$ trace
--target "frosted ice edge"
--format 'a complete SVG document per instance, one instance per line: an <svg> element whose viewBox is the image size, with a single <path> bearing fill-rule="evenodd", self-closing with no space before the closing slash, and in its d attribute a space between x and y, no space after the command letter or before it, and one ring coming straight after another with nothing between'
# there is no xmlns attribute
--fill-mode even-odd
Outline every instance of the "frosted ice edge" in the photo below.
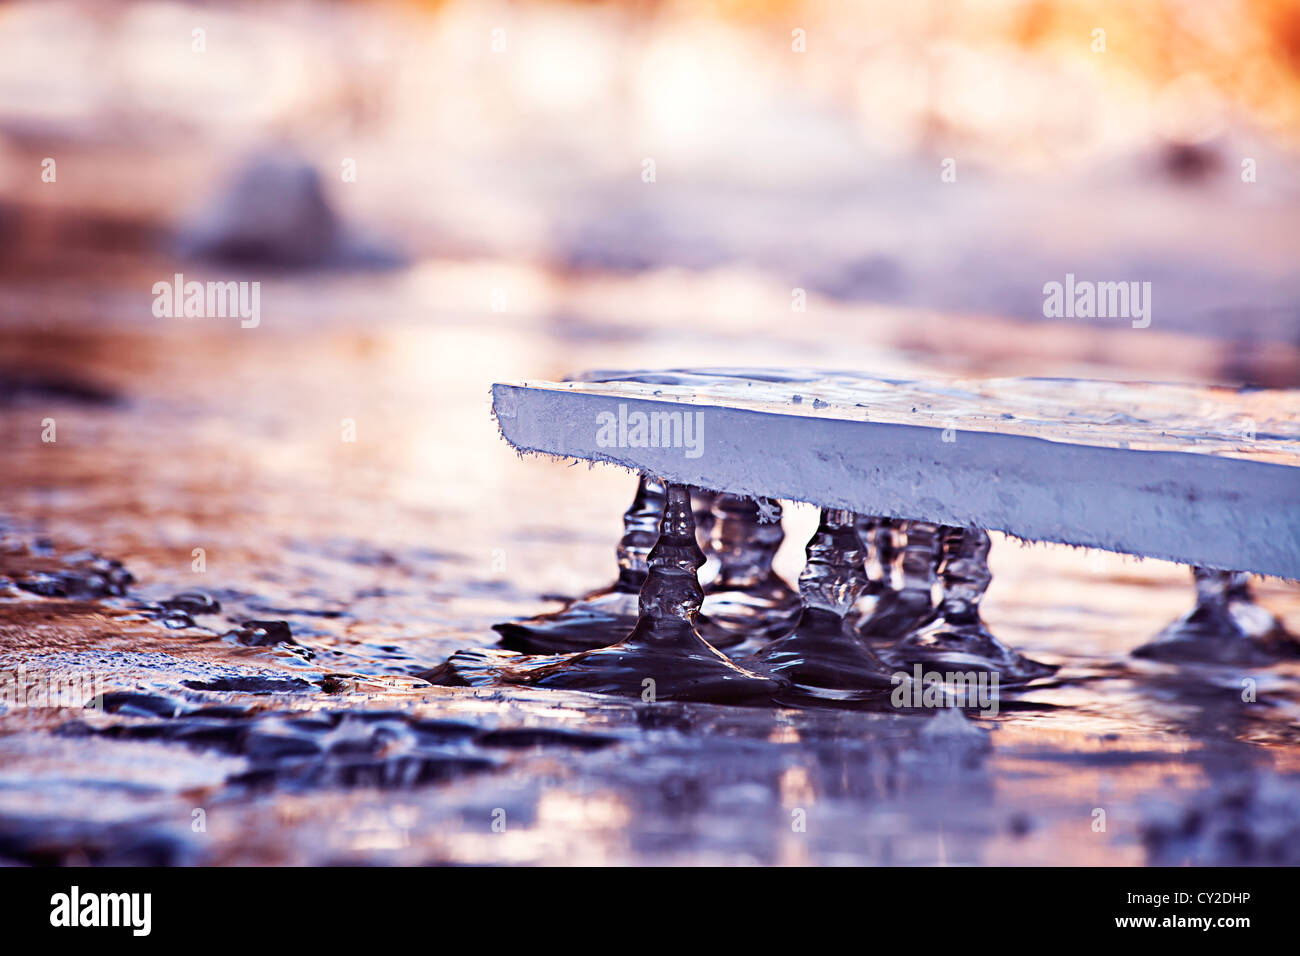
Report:
<svg viewBox="0 0 1300 956"><path fill-rule="evenodd" d="M596 394L544 384L499 384L493 386L494 406L513 405L514 417L497 420L504 438L519 451L608 463L730 493L799 501L862 513L987 528L1025 539L1090 547L1205 566L1300 579L1300 468L1186 452L1145 451L1070 444L1022 435L961 431L957 442L942 442L942 429L924 425L891 424L699 404L688 406L706 414L705 454L693 460L677 448L601 448L596 441L596 418L602 412L615 412L620 402L644 411L681 411L680 401Z"/></svg>

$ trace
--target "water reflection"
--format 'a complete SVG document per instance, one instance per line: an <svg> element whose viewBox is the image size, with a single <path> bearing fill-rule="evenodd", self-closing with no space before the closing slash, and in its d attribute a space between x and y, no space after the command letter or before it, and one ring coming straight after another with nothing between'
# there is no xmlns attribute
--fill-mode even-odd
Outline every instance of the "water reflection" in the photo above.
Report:
<svg viewBox="0 0 1300 956"><path fill-rule="evenodd" d="M996 539L984 613L994 633L1031 656L1061 665L1056 678L1005 702L996 720L967 719L985 732L985 744L931 744L921 735L930 715L641 703L527 688L430 688L411 676L462 646L491 644L491 623L534 613L542 594L576 594L607 577L630 484L626 473L517 458L501 443L488 417L487 386L494 380L621 364L618 342L564 339L509 315L466 324L380 319L361 331L326 313L314 324L266 323L253 333L166 324L144 333L111 312L57 359L70 377L107 381L123 398L116 406L60 400L58 446L30 442L30 406L0 406L7 474L0 576L55 575L95 565L68 557L84 547L121 562L135 579L128 597L42 597L11 587L0 598L0 672L24 663L31 675L101 671L111 690L158 695L221 711L170 718L28 709L0 715L0 857L61 862L607 862L1144 863L1229 851L1143 839L1192 807L1237 819L1212 782L1257 775L1254 800L1273 807L1300 766L1295 664L1206 676L1128 657L1131 649L1187 608L1185 568ZM638 347L646 365L678 365L686 342L700 363L825 363L820 331L797 345L710 339L668 327ZM401 729L340 734L278 723L257 745L295 747L281 784L253 786L258 753L240 751L259 713L402 711ZM788 581L799 575L817 512L794 506L773 568ZM220 603L220 614L192 614L196 626L170 629L143 612L197 588ZM438 781L379 791L365 775L413 756L449 772ZM244 621L279 621L311 660L285 646L249 646L223 636ZM295 693L201 690L185 686L268 676L303 681ZM1297 630L1300 606L1293 588L1262 580L1257 599ZM22 361L49 366L47 341L6 334L5 347ZM908 364L897 355L841 346L834 364ZM327 767L361 765L322 785L298 736L323 748ZM311 289L286 283L277 293L310 314ZM207 834L190 829L198 792L210 813ZM59 729L80 720L97 732L77 737ZM1094 832L1092 811L1107 809L1109 829ZM356 442L342 441L341 419L356 421ZM1242 700L1244 678L1255 680L1256 701ZM1157 796L1174 806L1162 817L1148 803ZM505 810L506 831L492 831L495 809ZM195 571L194 548L205 549L205 570Z"/></svg>

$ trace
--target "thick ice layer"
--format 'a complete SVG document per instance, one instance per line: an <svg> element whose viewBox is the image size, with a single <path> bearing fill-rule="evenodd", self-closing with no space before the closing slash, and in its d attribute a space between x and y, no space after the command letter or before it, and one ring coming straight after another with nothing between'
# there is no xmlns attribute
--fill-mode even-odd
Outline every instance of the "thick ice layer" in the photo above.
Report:
<svg viewBox="0 0 1300 956"><path fill-rule="evenodd" d="M592 373L573 383L540 381L494 385L494 410L506 438L520 450L614 463L676 481L738 494L795 500L861 513L999 530L1030 540L1054 541L1226 569L1300 578L1300 393L1054 379L1006 379L961 383L887 381L856 374L791 370L701 370Z"/></svg>

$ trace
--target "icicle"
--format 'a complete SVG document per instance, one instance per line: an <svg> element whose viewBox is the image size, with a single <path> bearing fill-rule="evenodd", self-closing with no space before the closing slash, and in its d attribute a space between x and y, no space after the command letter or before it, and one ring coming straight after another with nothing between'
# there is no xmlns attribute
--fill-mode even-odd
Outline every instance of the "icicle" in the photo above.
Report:
<svg viewBox="0 0 1300 956"><path fill-rule="evenodd" d="M695 487L691 492L692 507L695 520L697 541L705 557L705 563L698 575L701 584L706 586L715 578L719 568L719 557L713 552L711 541L715 519L713 510L720 493Z"/></svg>
<svg viewBox="0 0 1300 956"><path fill-rule="evenodd" d="M935 524L918 521L900 522L896 530L905 536L905 542L898 554L898 589L884 591L872 614L859 625L858 635L871 641L889 642L902 638L929 617L932 611L932 592L935 581L935 568L939 557L938 528ZM896 539L891 533L891 547Z"/></svg>
<svg viewBox="0 0 1300 956"><path fill-rule="evenodd" d="M801 691L815 696L850 699L891 689L893 673L845 623L845 617L866 587L865 551L856 531L854 514L847 511L823 509L819 526L807 548L807 561L798 581L803 608L794 631L759 650L743 662L754 669L787 678Z"/></svg>
<svg viewBox="0 0 1300 956"><path fill-rule="evenodd" d="M658 700L727 701L768 699L779 687L778 681L743 670L707 643L694 628L704 595L696 573L705 560L697 542L689 493L684 485L668 484L659 537L649 554L647 575L639 596L639 618L626 639L607 647L561 656L523 656L495 649L460 651L427 678L443 684L514 684L639 697L648 703Z"/></svg>
<svg viewBox="0 0 1300 956"><path fill-rule="evenodd" d="M992 577L986 564L991 541L984 530L943 526L938 534L942 544L942 561L939 574L942 591L940 603L932 618L883 654L892 662L908 670L917 664L941 672L998 672L1001 684L1023 683L1055 672L1056 668L1024 657L1000 641L986 629L980 616L979 606Z"/></svg>
<svg viewBox="0 0 1300 956"><path fill-rule="evenodd" d="M718 496L713 507L714 520L710 544L720 563L715 579L707 586L703 612L698 624L701 635L718 649L734 647L744 642L752 650L792 629L800 609L799 595L772 569L772 562L784 538L780 521L781 505L771 500L755 501L741 496L724 494Z"/></svg>
<svg viewBox="0 0 1300 956"><path fill-rule="evenodd" d="M637 596L646 578L648 555L658 537L658 525L664 506L663 482L642 475L633 502L624 515L624 532L617 549L618 577L612 586L594 591L575 599L558 611L523 620L497 624L492 627L502 635L501 646L524 653L563 653L606 646L625 637L635 624L638 612Z"/></svg>
<svg viewBox="0 0 1300 956"><path fill-rule="evenodd" d="M1149 642L1133 651L1134 656L1174 662L1250 665L1271 663L1281 659L1300 657L1300 644L1269 611L1255 603L1249 587L1249 575L1194 566L1192 570L1196 589L1196 606L1181 618L1168 626Z"/></svg>

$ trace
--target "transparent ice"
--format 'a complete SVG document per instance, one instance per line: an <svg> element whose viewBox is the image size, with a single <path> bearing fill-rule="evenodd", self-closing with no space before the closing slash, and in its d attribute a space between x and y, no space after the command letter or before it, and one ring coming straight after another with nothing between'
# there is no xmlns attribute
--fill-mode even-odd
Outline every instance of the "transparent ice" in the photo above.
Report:
<svg viewBox="0 0 1300 956"><path fill-rule="evenodd" d="M883 652L886 659L908 670L919 663L927 670L943 672L997 671L1001 685L1022 683L1052 674L1057 668L1024 657L990 633L980 616L980 604L991 579L987 561L990 545L989 533L981 529L941 526L939 530L942 559L939 574L943 597L932 617L897 644Z"/></svg>
<svg viewBox="0 0 1300 956"><path fill-rule="evenodd" d="M865 554L852 511L822 509L819 527L807 546L807 561L798 581L803 605L798 623L790 634L775 640L741 662L746 666L787 679L800 691L815 696L845 699L880 693L891 688L894 669L888 667L846 623L846 617L867 584Z"/></svg>
<svg viewBox="0 0 1300 956"><path fill-rule="evenodd" d="M897 589L885 587L891 576L882 572L882 591L872 613L858 625L858 634L869 641L890 642L897 641L912 631L931 615L933 608L932 592L935 582L935 572L940 556L937 524L918 521L902 521L894 524L889 535L890 558L898 536L902 536L904 542L897 558L900 578Z"/></svg>
<svg viewBox="0 0 1300 956"><path fill-rule="evenodd" d="M1300 644L1269 611L1254 602L1247 574L1194 566L1192 570L1196 589L1196 606L1132 653L1137 657L1175 662L1239 665L1267 664L1282 659L1300 657Z"/></svg>
<svg viewBox="0 0 1300 956"><path fill-rule="evenodd" d="M713 500L710 548L719 561L717 574L705 588L703 611L698 623L700 633L718 649L735 647L743 642L756 648L776 637L789 632L799 615L801 604L799 594L773 570L772 562L784 538L781 522L781 505L771 500L756 501L739 495L720 494Z"/></svg>
<svg viewBox="0 0 1300 956"><path fill-rule="evenodd" d="M667 484L659 537L648 556L646 577L639 596L639 618L628 637L610 646L567 655L526 656L495 649L475 649L459 652L426 676L436 683L475 686L497 684L523 685L637 697L648 702L659 700L727 702L749 701L767 702L780 686L777 680L750 672L731 662L702 638L694 627L704 596L696 575L705 560L696 540L690 494L684 485Z"/></svg>
<svg viewBox="0 0 1300 956"><path fill-rule="evenodd" d="M639 480L635 498L624 515L624 532L617 549L618 576L613 585L594 591L575 599L558 611L523 620L496 624L492 628L502 635L501 647L524 653L564 653L606 646L624 638L635 626L638 614L638 596L647 574L647 558L658 536L658 527L664 504L664 488L660 481L642 475Z"/></svg>

